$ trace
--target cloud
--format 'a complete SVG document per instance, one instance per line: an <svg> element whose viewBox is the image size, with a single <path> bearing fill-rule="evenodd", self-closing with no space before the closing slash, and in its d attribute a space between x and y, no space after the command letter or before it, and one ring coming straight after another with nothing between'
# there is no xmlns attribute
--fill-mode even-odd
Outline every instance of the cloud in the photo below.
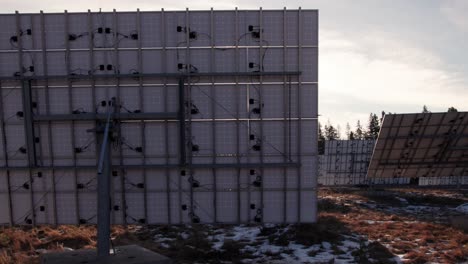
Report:
<svg viewBox="0 0 468 264"><path fill-rule="evenodd" d="M442 2L440 9L442 14L445 15L448 20L456 26L462 30L468 32L468 1L464 0L452 0L448 1L449 0Z"/></svg>
<svg viewBox="0 0 468 264"><path fill-rule="evenodd" d="M383 110L400 113L409 112L420 112L423 105L428 105L431 111L445 111L450 106L454 106L460 110L465 107L468 96L468 85L462 74L450 70L438 56L422 48L401 40L396 36L378 32L368 32L364 35L348 36L337 31L321 30L320 43L319 81L320 85L319 109L324 123L329 118L334 123L339 123L343 128L347 121L354 125L358 118L365 123L370 112L379 114Z"/></svg>

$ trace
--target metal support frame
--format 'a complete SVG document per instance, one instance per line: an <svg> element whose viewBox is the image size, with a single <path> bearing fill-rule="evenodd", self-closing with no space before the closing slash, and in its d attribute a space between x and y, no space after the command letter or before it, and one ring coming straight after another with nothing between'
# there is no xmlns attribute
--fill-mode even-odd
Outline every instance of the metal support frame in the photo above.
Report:
<svg viewBox="0 0 468 264"><path fill-rule="evenodd" d="M283 84L286 85L286 77L289 77L289 95L291 91L291 76L301 76L301 71L266 72L262 71L244 72L239 72L239 61L236 55L236 72L213 72L212 65L209 73L167 73L164 65L163 73L133 74L98 74L80 75L72 74L70 70L70 61L67 61L67 75L47 75L47 48L45 44L45 31L42 25L42 52L44 59L44 76L24 76L0 77L0 80L20 81L23 86L23 100L25 135L29 162L27 166L12 167L7 163L0 170L29 170L29 175L33 169L52 170L52 181L55 189L54 171L58 169L73 169L76 184L76 169L98 169L98 256L104 256L109 254L110 194L110 172L112 168L128 169L166 169L182 168L189 169L208 168L213 169L215 221L217 220L216 207L216 170L222 168L237 168L238 204L237 220L241 222L241 204L240 200L241 169L252 168L259 168L263 176L263 168L285 168L297 168L301 166L300 159L296 162L291 161L291 153L280 162L265 163L266 156L262 145L258 162L242 162L240 156L240 125L242 120L239 116L239 103L240 99L237 94L236 101L237 163L217 163L217 158L214 154L212 164L192 164L191 148L187 148L187 141L186 134L190 135L191 123L191 114L184 101L191 96L191 77L211 77L211 93L216 94L215 83L216 77L235 77L235 86L241 85L238 77L258 77L260 90L259 100L262 101L262 92L268 84L266 76L272 76L283 77ZM71 93L74 81L85 81L92 89L92 101L96 98L96 81L113 79L118 81L106 87L106 94L108 98L110 86L117 85L117 101L119 97L120 79L131 79L138 80L141 100L143 96L143 86L142 81L146 78L160 78L164 83L165 94L167 95L167 79L177 80L179 92L179 107L178 112L167 112L167 104L162 113L120 113L108 110L107 114L94 113L62 114L51 114L48 102L45 113L33 113L32 102L31 83L44 85L46 93L46 103L48 99L49 80L61 80L66 81L69 94L68 102L69 110L73 110ZM120 164L112 166L111 153L109 141L109 135L113 121L118 131L118 122L132 120L142 122L144 140L144 121L159 120L166 122L170 120L178 121L179 127L179 151L180 159L178 164L169 164L169 153L166 141L166 164L147 164L143 154L143 165L128 165ZM75 121L91 121L97 123L96 136L96 142L101 143L98 166L78 165L74 154L72 166L54 165L54 155L51 150L51 122L71 121L73 130ZM37 158L43 158L42 153L36 155L35 145L36 135L33 127L39 124L47 124L49 142L50 164L38 163ZM89 43L90 65L94 65L94 44L90 37ZM138 40L138 57L139 65L138 72L142 72L141 60L142 54L141 40ZM88 10L88 34L92 34L93 18ZM67 40L68 32L68 20L66 20L67 31L64 52L68 54L72 51ZM117 45L109 50L118 62L119 47ZM259 56L269 48L262 45L263 33L260 37ZM301 62L302 39L298 38L299 62ZM186 35L187 43L186 55L190 55L190 45L188 31ZM213 38L210 47L212 62L214 55L215 47ZM259 208L263 208L263 185L259 190L261 196ZM260 139L264 139L264 131L263 122L260 122ZM170 221L170 192L168 184L168 216ZM284 215L286 215L286 177L283 190L285 196ZM213 14L212 9L211 20L211 35L214 35ZM240 53L239 40L236 40L235 46L236 54ZM18 49L20 60L23 59L20 39ZM263 27L262 9L260 9L259 25ZM213 153L216 154L216 140L213 133ZM298 78L298 97L300 97L301 78ZM213 122L216 118L214 102L212 103ZM300 156L300 131L298 131L298 153ZM298 197L298 222L300 219L300 197ZM138 32L141 28L139 13L137 13ZM187 8L186 25L188 29L190 22ZM216 133L216 122L212 123L212 131ZM114 12L114 29L118 25ZM263 69L263 60L259 59L260 69ZM298 182L301 182L301 173L298 169ZM71 138L74 146L75 137L73 131ZM264 117L260 113L259 120L264 122ZM44 26L44 18L41 12L41 22ZM236 22L236 31L238 36L239 26ZM190 56L186 56L188 65L190 63ZM78 193L75 189L76 201L78 201ZM57 224L57 215L55 210L54 218ZM298 100L298 109L300 114L300 100ZM290 126L288 136L292 135ZM193 193L191 193L191 202L193 202ZM54 207L56 211L54 190ZM288 143L289 149L291 149L291 142ZM302 24L302 16L298 20ZM167 125L165 135L168 136ZM236 8L236 20L238 22L237 12ZM165 57L162 65L166 64ZM22 60L19 67L23 67ZM283 51L287 50L284 44ZM193 213L193 204L190 209ZM147 200L145 196L145 208ZM33 194L31 189L31 200ZM104 60L108 59L106 55Z"/></svg>
<svg viewBox="0 0 468 264"><path fill-rule="evenodd" d="M174 78L176 79L192 77L209 77L213 76L224 77L247 76L297 76L302 74L302 71L271 72L267 72L211 72L189 73L191 72L183 73L152 73L130 74L117 74L81 75L51 75L47 76L43 75L29 76L4 76L0 77L0 80L42 80L59 79L82 80L112 79L124 79L147 78Z"/></svg>
<svg viewBox="0 0 468 264"><path fill-rule="evenodd" d="M22 81L22 99L23 103L24 125L24 130L26 142L26 146L28 159L28 164L32 167L37 166L37 162L35 146L35 139L33 119L32 104L31 81Z"/></svg>
<svg viewBox="0 0 468 264"><path fill-rule="evenodd" d="M178 83L179 83L178 89L179 95L178 101L179 103L179 110L178 114L179 122L179 144L180 162L180 166L182 167L186 166L186 157L185 136L185 102L185 92L184 79L180 78Z"/></svg>
<svg viewBox="0 0 468 264"><path fill-rule="evenodd" d="M98 258L106 257L109 256L110 246L110 221L111 203L110 194L111 150L109 140L109 133L111 133L111 111L109 106L108 109L107 120L105 124L99 123L95 131L101 140L101 146L99 159L97 172L98 194L98 209L97 218L98 224L97 237L97 250Z"/></svg>
<svg viewBox="0 0 468 264"><path fill-rule="evenodd" d="M3 100L0 100L0 117L1 123L0 128L2 136L0 140L1 140L3 148L1 149L2 153L5 158L5 166L8 167L9 165L7 146L6 130L5 123L5 117ZM11 183L10 174L10 170L7 169L5 174L6 174L7 187L8 199L8 208L9 222L10 226L14 225L13 214L13 209L11 194L11 186L10 181ZM0 85L0 98L4 98L3 91L3 89L1 89L1 82Z"/></svg>
<svg viewBox="0 0 468 264"><path fill-rule="evenodd" d="M237 168L244 169L260 167L269 168L283 168L281 167L299 168L302 164L295 162L289 162L285 163L281 162L261 163L250 162L248 163L228 163L206 164L198 164L186 165L182 168L206 169L215 168ZM0 167L0 171L5 170L19 170L36 169L40 170L63 169L71 169L75 168L80 169L96 169L98 166L84 165L76 166L58 165L53 166L39 166L35 167L21 166L6 166ZM156 169L170 169L181 168L181 164L148 164L144 165L113 165L112 168L127 169L135 169L139 168Z"/></svg>
<svg viewBox="0 0 468 264"><path fill-rule="evenodd" d="M82 113L78 114L64 114L42 115L37 115L33 116L33 121L37 122L52 121L104 121L108 118L106 114L94 113ZM178 113L172 112L164 112L162 113L112 113L112 119L127 120L177 120Z"/></svg>

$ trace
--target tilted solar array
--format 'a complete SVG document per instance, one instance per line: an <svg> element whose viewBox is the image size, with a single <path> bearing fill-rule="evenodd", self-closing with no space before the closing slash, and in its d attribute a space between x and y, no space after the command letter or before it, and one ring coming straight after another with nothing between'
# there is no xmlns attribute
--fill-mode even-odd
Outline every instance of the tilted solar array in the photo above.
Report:
<svg viewBox="0 0 468 264"><path fill-rule="evenodd" d="M0 191L0 224L83 224L96 222L96 169L100 137L96 132L105 120L107 109L112 108L112 193L111 206L113 223L165 224L169 223L312 222L316 220L317 138L318 10L260 10L206 11L111 12L14 14L0 15Z"/></svg>
<svg viewBox="0 0 468 264"><path fill-rule="evenodd" d="M468 112L447 112L441 113L395 114L385 116L371 160L368 172L368 177L387 178L411 178L416 179L422 177L459 177L468 175Z"/></svg>

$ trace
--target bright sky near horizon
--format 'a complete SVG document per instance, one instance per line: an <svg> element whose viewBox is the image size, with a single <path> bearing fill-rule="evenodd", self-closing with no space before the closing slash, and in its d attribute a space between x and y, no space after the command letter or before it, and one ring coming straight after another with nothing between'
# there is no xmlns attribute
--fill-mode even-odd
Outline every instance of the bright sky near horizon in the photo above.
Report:
<svg viewBox="0 0 468 264"><path fill-rule="evenodd" d="M468 1L462 0L392 0L318 0L300 1L296 0L282 1L239 0L235 1L221 0L192 1L188 2L179 1L129 0L114 1L96 0L65 1L55 0L28 1L0 0L2 14L17 11L22 12L50 12L100 10L109 11L114 8L119 11L140 10L159 10L163 7L167 10L198 9L231 9L284 8L319 9L320 31L319 56L319 105L320 121L323 125L328 119L334 124L339 124L343 131L348 121L353 128L358 119L365 124L371 111L380 115L381 111L396 113L421 112L423 105L427 105L432 112L446 111L452 105L460 111L468 110L468 10Z"/></svg>

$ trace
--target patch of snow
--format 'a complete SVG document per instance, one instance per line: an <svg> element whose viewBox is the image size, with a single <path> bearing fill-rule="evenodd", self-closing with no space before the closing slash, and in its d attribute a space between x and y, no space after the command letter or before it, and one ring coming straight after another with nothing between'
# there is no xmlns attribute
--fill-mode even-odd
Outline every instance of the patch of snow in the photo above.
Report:
<svg viewBox="0 0 468 264"><path fill-rule="evenodd" d="M254 227L237 226L233 228L234 236L232 239L237 241L242 239L243 240L248 240L252 241L255 240L261 231L260 228Z"/></svg>
<svg viewBox="0 0 468 264"><path fill-rule="evenodd" d="M212 248L215 250L220 251L218 250L222 250L221 249L224 244L224 239L222 240L220 240L216 242L213 242Z"/></svg>
<svg viewBox="0 0 468 264"><path fill-rule="evenodd" d="M262 228L257 226L241 225L221 228L212 227L210 231L206 232L207 240L210 241L212 249L219 252L224 250L223 247L226 241L236 241L241 247L239 252L250 253L249 257L242 260L241 263L290 263L294 264L313 263L330 263L330 262L343 264L356 263L353 253L364 245L369 245L369 240L356 234L342 235L342 240L338 243L323 242L312 245L299 244L294 241L290 241L288 245L282 246L271 244L267 236L261 235ZM159 234L154 237L154 241L159 243L162 248L171 248L172 244L170 242L179 239L186 239L190 237L190 232L186 232L181 229L175 237L165 237ZM278 236L290 230L291 226L277 226L268 224L268 227L273 228L275 232L272 236ZM402 263L401 259L398 255L394 260L398 263ZM368 222L372 223L379 222L369 220Z"/></svg>
<svg viewBox="0 0 468 264"><path fill-rule="evenodd" d="M172 247L168 244L163 242L164 243L160 243L160 246L164 248L168 248Z"/></svg>
<svg viewBox="0 0 468 264"><path fill-rule="evenodd" d="M338 263L336 260L335 255L329 251L323 251L325 252L320 252L315 256L313 258L313 262L315 263L319 262L326 263L330 262L332 259L335 260L333 263Z"/></svg>
<svg viewBox="0 0 468 264"><path fill-rule="evenodd" d="M162 243L163 242L168 242L176 240L173 238L164 237L162 234L158 234L154 236L153 240L156 242Z"/></svg>
<svg viewBox="0 0 468 264"><path fill-rule="evenodd" d="M265 241L258 249L257 253L268 253L277 254L281 252L282 247L268 244L269 243ZM254 254L255 256L255 253Z"/></svg>
<svg viewBox="0 0 468 264"><path fill-rule="evenodd" d="M419 205L418 206L414 205L410 205L405 207L406 210L423 211L432 211L441 209L439 207L435 207Z"/></svg>
<svg viewBox="0 0 468 264"><path fill-rule="evenodd" d="M328 242L322 242L322 247L325 249L329 250L331 248L331 244Z"/></svg>
<svg viewBox="0 0 468 264"><path fill-rule="evenodd" d="M35 252L39 254L44 254L48 252L48 250L46 249L36 249Z"/></svg>
<svg viewBox="0 0 468 264"><path fill-rule="evenodd" d="M343 240L345 241L342 241L343 247L357 249L355 248L360 248L360 244L354 241L347 240Z"/></svg>
<svg viewBox="0 0 468 264"><path fill-rule="evenodd" d="M209 236L208 237L209 240L214 241L212 247L215 250L221 250L222 246L223 246L226 239L237 241L253 242L257 239L260 232L261 232L260 228L256 227L252 227L242 225L238 226L234 226L230 231L222 230L224 232L216 232L215 235Z"/></svg>
<svg viewBox="0 0 468 264"><path fill-rule="evenodd" d="M401 202L401 203L408 204L408 202L405 198L397 197L395 198Z"/></svg>
<svg viewBox="0 0 468 264"><path fill-rule="evenodd" d="M191 235L185 232L181 232L183 233L180 233L180 236L183 237L181 238L185 240L189 238L190 236Z"/></svg>
<svg viewBox="0 0 468 264"><path fill-rule="evenodd" d="M404 257L405 254L398 254L392 259L394 260L399 264L406 260Z"/></svg>
<svg viewBox="0 0 468 264"><path fill-rule="evenodd" d="M464 204L460 205L454 209L457 211L463 213L468 214L468 203L466 203Z"/></svg>
<svg viewBox="0 0 468 264"><path fill-rule="evenodd" d="M294 243L290 243L288 246L288 250L292 250L292 254L281 253L281 257L288 263L311 263L314 257L315 256L309 256L309 252L313 251L318 252L320 249L320 245L314 245L309 247L305 247L304 245Z"/></svg>

